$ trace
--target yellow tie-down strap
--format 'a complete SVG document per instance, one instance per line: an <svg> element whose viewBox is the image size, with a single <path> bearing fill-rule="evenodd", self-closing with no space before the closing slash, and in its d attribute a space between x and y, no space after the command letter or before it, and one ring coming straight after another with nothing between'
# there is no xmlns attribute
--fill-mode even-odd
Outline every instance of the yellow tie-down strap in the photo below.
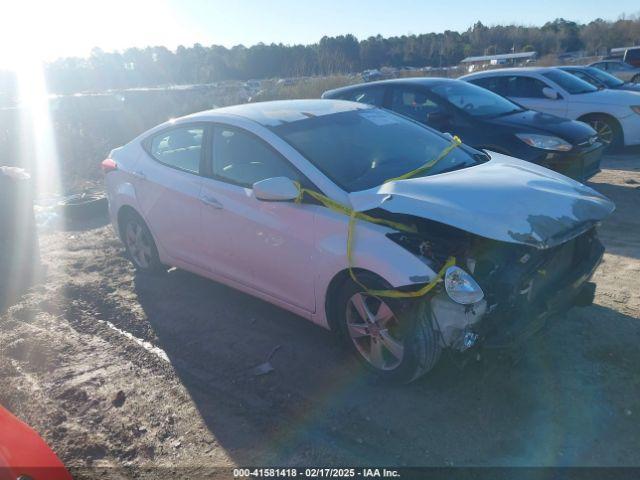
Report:
<svg viewBox="0 0 640 480"><path fill-rule="evenodd" d="M369 288L358 280L353 270L353 260L352 255L356 220L358 219L385 226L404 232L414 233L418 230L414 226L375 217L354 210L316 191L304 188L297 182L296 183L299 192L295 202L300 203L305 195L308 195L321 203L331 210L349 216L347 240L347 254L348 270L351 278L369 294L375 296L397 298L416 298L424 296L436 286L443 278L447 269L456 263L455 257L449 257L434 279L416 291L386 290L378 290ZM455 148L461 144L460 139L454 135L452 143L445 148L437 157L422 166L403 175L385 181L384 183L397 180L408 179L428 170L445 157Z"/></svg>

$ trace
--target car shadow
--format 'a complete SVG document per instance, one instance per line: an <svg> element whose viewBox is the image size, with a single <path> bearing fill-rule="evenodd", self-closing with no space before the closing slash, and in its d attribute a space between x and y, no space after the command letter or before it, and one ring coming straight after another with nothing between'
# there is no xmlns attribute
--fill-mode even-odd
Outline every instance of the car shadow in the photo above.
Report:
<svg viewBox="0 0 640 480"><path fill-rule="evenodd" d="M637 369L640 359L638 319L599 305L573 310L516 352L484 351L462 358L444 355L437 367L419 381L405 386L383 384L366 373L330 333L297 316L225 286L176 269L161 276L136 275L135 291L159 346L167 353L172 365L219 445L238 465L568 465L640 465L637 425L630 416L640 414L640 380ZM274 370L258 377L254 371L279 346L270 362Z"/></svg>
<svg viewBox="0 0 640 480"><path fill-rule="evenodd" d="M108 224L110 220L108 215L106 212L101 214L91 216L87 218L81 219L64 218L60 226L60 230L68 232L73 232L86 231L100 228Z"/></svg>
<svg viewBox="0 0 640 480"><path fill-rule="evenodd" d="M632 172L636 172L640 171L640 146L636 146L632 147L626 147L612 154L606 154L603 158L601 164L601 168L606 169Z"/></svg>
<svg viewBox="0 0 640 480"><path fill-rule="evenodd" d="M608 253L629 257L640 258L640 235L632 233L640 231L640 216L637 209L640 204L640 184L630 184L626 185L591 182L587 184L600 193L606 196L615 203L616 209L611 216L605 219L599 229L599 235L605 246Z"/></svg>

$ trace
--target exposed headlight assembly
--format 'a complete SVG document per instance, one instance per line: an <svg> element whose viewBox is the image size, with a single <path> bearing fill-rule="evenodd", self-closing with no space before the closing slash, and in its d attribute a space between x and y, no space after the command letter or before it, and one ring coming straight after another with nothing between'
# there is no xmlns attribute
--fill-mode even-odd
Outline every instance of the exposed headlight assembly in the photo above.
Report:
<svg viewBox="0 0 640 480"><path fill-rule="evenodd" d="M572 145L559 137L528 133L519 133L515 136L525 143L533 147L546 150L559 151L568 151L572 149Z"/></svg>
<svg viewBox="0 0 640 480"><path fill-rule="evenodd" d="M476 303L484 298L484 294L481 288L473 278L473 277L464 270L456 266L452 266L446 270L444 281L445 285L445 289L450 298L456 303L466 305Z"/></svg>

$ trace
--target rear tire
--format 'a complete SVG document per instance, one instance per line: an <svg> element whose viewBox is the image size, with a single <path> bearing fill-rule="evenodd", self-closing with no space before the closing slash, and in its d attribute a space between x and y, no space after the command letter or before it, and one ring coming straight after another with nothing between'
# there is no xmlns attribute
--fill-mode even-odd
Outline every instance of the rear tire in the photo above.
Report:
<svg viewBox="0 0 640 480"><path fill-rule="evenodd" d="M361 286L349 279L339 291L336 306L339 330L346 345L364 367L386 381L397 383L410 383L426 373L434 367L440 356L442 350L438 334L433 327L429 302L423 299L413 300L375 297L365 293ZM389 288L379 278L367 275L363 277L362 282L372 288ZM366 321L363 316L369 317Z"/></svg>
<svg viewBox="0 0 640 480"><path fill-rule="evenodd" d="M160 273L165 271L165 267L160 261L156 245L152 235L146 224L140 215L134 212L127 212L124 217L121 223L121 236L129 257L136 269L141 272L150 273Z"/></svg>

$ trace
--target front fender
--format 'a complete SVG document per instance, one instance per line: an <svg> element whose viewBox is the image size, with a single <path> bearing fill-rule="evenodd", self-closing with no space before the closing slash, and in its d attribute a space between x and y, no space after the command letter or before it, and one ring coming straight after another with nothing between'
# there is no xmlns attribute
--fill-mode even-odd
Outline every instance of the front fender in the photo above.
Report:
<svg viewBox="0 0 640 480"><path fill-rule="evenodd" d="M364 221L358 220L354 228L352 248L352 267L369 271L381 276L393 287L427 283L437 276L437 266L433 268L413 254L388 238L385 234L396 231L390 228ZM315 220L317 236L316 241L316 251L319 258L318 265L318 275L327 285L333 277L348 267L347 251L348 217L325 208L318 208Z"/></svg>

